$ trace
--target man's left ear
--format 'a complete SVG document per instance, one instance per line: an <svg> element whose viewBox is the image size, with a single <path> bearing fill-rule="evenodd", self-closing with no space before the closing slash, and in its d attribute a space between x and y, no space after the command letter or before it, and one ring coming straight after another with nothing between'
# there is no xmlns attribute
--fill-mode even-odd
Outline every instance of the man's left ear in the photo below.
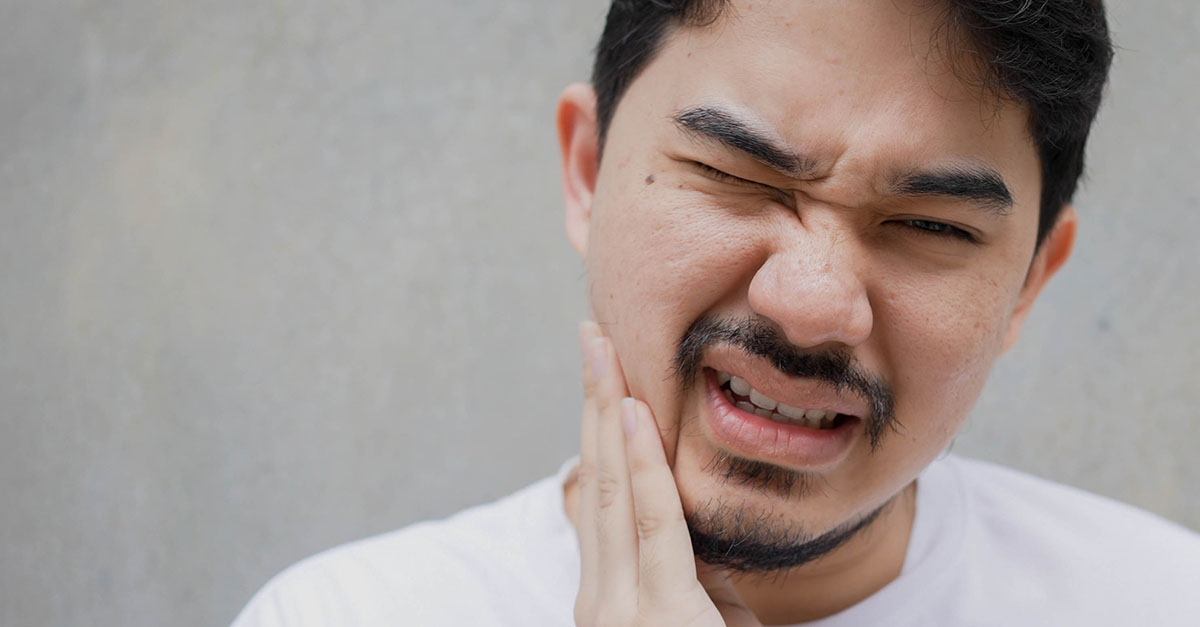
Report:
<svg viewBox="0 0 1200 627"><path fill-rule="evenodd" d="M1003 350L1007 351L1016 342L1021 328L1035 300L1049 279L1065 264L1073 248L1077 227L1077 213L1073 205L1067 205L1062 210L1054 226L1036 254L1018 298L1018 302L1012 314L1003 345Z"/></svg>

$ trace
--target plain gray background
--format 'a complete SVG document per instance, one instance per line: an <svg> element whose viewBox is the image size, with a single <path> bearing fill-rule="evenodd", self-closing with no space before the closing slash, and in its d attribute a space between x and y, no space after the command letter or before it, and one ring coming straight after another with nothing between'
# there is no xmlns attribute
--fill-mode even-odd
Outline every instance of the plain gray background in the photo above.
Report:
<svg viewBox="0 0 1200 627"><path fill-rule="evenodd" d="M582 266L563 239L552 110L561 85L585 78L606 5L605 0L407 1L218 0L203 2L0 0L0 525L0 622L4 625L226 625L266 578L294 561L329 546L495 498L550 472L575 451L579 402L575 326L584 313ZM1200 239L1200 53L1200 2L1125 0L1111 3L1114 37L1122 47L1091 149L1090 178L1078 200L1083 220L1077 254L1037 305L1018 348L1003 359L956 448L1133 503L1200 529L1200 342L1197 243Z"/></svg>

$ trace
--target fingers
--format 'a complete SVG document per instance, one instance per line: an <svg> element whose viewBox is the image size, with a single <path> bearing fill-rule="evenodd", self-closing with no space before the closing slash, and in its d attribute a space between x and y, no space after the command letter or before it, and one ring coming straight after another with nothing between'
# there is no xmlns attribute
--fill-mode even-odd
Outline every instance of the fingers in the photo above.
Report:
<svg viewBox="0 0 1200 627"><path fill-rule="evenodd" d="M633 516L633 506L620 419L621 401L627 393L622 372L610 340L602 336L595 323L584 323L581 327L581 338L586 352L585 381L584 449L581 453L580 481L581 495L579 522L582 566L581 594L608 601L626 602L631 605L636 597L637 573L637 547Z"/></svg>
<svg viewBox="0 0 1200 627"><path fill-rule="evenodd" d="M667 464L659 432L648 405L631 399L629 412L626 416L628 434L626 443L638 547L639 581L639 597L645 599L664 599L684 593L696 584L697 578L691 542L684 518L681 501L672 472Z"/></svg>
<svg viewBox="0 0 1200 627"><path fill-rule="evenodd" d="M598 557L601 596L608 599L633 601L636 597L637 575L637 539L634 523L634 508L621 421L622 405L629 401L625 382L610 341L606 338L593 339L593 351L605 361L605 372L598 378L595 389L597 442L595 479L597 496L596 529L600 549Z"/></svg>
<svg viewBox="0 0 1200 627"><path fill-rule="evenodd" d="M731 585L718 578L699 579L678 490L666 458L657 424L647 404L628 397L624 376L612 344L594 323L586 322L580 325L580 341L584 356L584 405L578 485L579 507L576 523L581 553L581 581L574 613L579 624L652 624L727 625L753 625L753 615L740 602Z"/></svg>
<svg viewBox="0 0 1200 627"><path fill-rule="evenodd" d="M581 427L581 450L579 467L577 471L578 505L577 518L581 560L581 578L580 599L594 598L598 571L598 551L597 538L593 529L598 501L595 491L594 477L596 466L597 434L597 419L594 399L595 378L590 357L591 340L601 335L599 329L594 323L586 322L579 326L580 351L583 362L583 384L585 396Z"/></svg>

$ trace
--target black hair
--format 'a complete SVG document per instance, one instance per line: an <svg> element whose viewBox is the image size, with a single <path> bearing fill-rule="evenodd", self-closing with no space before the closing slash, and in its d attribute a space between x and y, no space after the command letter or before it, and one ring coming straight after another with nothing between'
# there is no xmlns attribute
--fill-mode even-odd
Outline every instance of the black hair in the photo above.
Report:
<svg viewBox="0 0 1200 627"><path fill-rule="evenodd" d="M1086 140L1098 109L1111 62L1112 49L1102 0L946 0L942 32L951 51L951 61L969 63L970 76L981 77L981 85L1000 97L1011 98L1029 107L1030 128L1041 163L1042 185L1037 242L1041 243L1074 193L1083 171ZM591 80L597 95L597 127L601 148L617 104L630 84L656 54L670 30L680 26L707 26L719 20L729 0L613 0L596 53Z"/></svg>

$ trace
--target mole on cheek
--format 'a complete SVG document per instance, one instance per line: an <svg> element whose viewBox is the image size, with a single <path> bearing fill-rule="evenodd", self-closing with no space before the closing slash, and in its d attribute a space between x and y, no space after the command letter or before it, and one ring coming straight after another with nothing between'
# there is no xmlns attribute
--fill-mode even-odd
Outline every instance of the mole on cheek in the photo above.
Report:
<svg viewBox="0 0 1200 627"><path fill-rule="evenodd" d="M655 178L654 174L649 174L645 179L645 183L648 185L652 184L655 182Z"/></svg>

